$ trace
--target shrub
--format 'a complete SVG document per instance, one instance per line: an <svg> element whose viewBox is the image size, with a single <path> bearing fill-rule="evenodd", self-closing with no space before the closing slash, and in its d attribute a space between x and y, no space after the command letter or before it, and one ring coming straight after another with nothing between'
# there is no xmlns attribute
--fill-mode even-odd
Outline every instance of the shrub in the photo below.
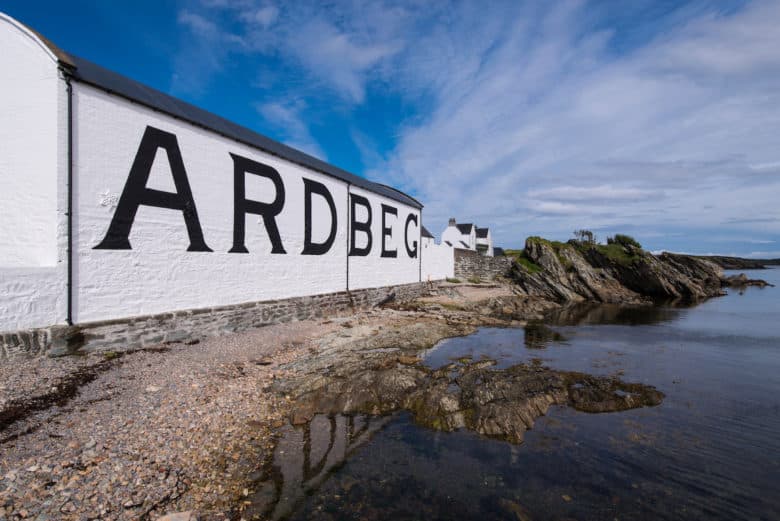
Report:
<svg viewBox="0 0 780 521"><path fill-rule="evenodd" d="M628 235L622 234L615 234L616 236L607 238L607 244L617 244L625 247L629 247L629 246L641 249L642 248L641 244L632 237Z"/></svg>
<svg viewBox="0 0 780 521"><path fill-rule="evenodd" d="M456 278L448 278L450 277L446 278L446 282L453 283L461 283L461 280Z"/></svg>
<svg viewBox="0 0 780 521"><path fill-rule="evenodd" d="M468 282L474 284L481 284L482 282L480 278L478 277L470 277L469 279L468 277Z"/></svg>

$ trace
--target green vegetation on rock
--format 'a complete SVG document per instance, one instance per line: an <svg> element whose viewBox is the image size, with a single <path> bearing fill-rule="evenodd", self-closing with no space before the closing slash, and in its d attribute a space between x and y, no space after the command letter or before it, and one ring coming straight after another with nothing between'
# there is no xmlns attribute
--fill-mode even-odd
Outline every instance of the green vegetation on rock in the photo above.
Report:
<svg viewBox="0 0 780 521"><path fill-rule="evenodd" d="M517 264L521 265L527 271L532 274L541 272L543 268L528 258L524 249L520 250L507 249L504 254L513 258Z"/></svg>
<svg viewBox="0 0 780 521"><path fill-rule="evenodd" d="M612 261L623 266L629 266L641 260L642 258L642 250L636 251L613 242L612 244L603 245L599 244L592 246L592 247Z"/></svg>
<svg viewBox="0 0 780 521"><path fill-rule="evenodd" d="M622 234L615 234L614 237L608 237L607 242L608 245L615 244L621 245L627 247L632 247L640 249L642 248L641 244L632 237L628 235Z"/></svg>

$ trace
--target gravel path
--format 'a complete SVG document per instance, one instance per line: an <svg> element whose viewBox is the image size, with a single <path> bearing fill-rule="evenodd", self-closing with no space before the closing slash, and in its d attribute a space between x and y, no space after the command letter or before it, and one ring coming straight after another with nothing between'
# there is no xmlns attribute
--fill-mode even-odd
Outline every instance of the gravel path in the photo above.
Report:
<svg viewBox="0 0 780 521"><path fill-rule="evenodd" d="M165 512L191 510L202 512L200 519L225 519L249 492L240 488L263 461L271 445L271 429L280 425L286 414L284 399L269 392L271 381L280 376L277 366L309 354L316 346L312 340L341 327L342 320L310 321L276 325L251 332L223 337L188 346L180 344L122 354L108 353L58 359L38 358L0 366L0 520L155 519Z"/></svg>

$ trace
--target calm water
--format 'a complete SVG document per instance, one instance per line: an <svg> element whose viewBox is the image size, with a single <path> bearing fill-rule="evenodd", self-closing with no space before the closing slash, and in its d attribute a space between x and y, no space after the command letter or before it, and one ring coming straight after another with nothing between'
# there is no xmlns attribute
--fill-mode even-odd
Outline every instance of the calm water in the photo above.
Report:
<svg viewBox="0 0 780 521"><path fill-rule="evenodd" d="M521 446L488 439L470 432L441 433L416 426L406 414L389 419L328 472L327 477L300 502L292 519L725 519L780 519L780 288L751 288L689 308L624 309L607 307L574 310L556 318L557 338L530 341L523 329L483 329L471 336L444 341L427 353L426 363L436 367L463 355L496 358L502 367L539 357L549 367L600 374L619 374L624 380L652 384L667 394L659 407L596 415L557 406L537 422ZM780 286L780 269L746 272Z"/></svg>

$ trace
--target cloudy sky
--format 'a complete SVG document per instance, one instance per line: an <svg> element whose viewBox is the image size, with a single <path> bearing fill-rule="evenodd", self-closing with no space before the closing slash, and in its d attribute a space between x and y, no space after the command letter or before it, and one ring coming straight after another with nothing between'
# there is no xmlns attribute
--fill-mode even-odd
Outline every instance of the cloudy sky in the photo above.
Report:
<svg viewBox="0 0 780 521"><path fill-rule="evenodd" d="M0 8L45 34L65 50L107 66L361 175L403 189L423 201L425 225L439 236L449 216L491 227L498 245L517 248L529 234L567 240L575 228L590 228L603 238L618 231L633 235L649 249L780 257L780 1L668 2L657 0L489 2L441 2L205 0L189 2L54 2L48 8L19 0L5 0Z"/></svg>

